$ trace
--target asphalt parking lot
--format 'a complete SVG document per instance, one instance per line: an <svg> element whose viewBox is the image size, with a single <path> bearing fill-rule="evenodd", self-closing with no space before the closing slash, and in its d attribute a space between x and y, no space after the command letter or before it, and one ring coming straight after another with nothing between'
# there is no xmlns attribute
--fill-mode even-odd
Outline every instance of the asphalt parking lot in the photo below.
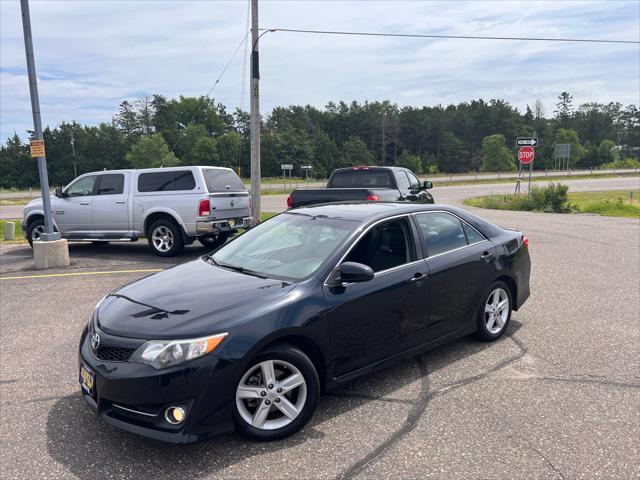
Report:
<svg viewBox="0 0 640 480"><path fill-rule="evenodd" d="M109 290L159 269L189 260L206 251L195 244L176 259L159 259L148 252L146 244L70 245L74 266L60 271L35 272L26 269L32 255L28 246L2 247L0 258L0 386L1 390L0 469L3 478L257 478L640 478L640 221L594 216L475 210L492 222L523 230L529 238L532 261L531 299L515 314L506 337L489 346L467 337L323 396L316 415L305 429L285 441L264 444L229 435L186 447L165 445L108 427L83 404L77 381L77 345L79 334L96 302Z"/></svg>

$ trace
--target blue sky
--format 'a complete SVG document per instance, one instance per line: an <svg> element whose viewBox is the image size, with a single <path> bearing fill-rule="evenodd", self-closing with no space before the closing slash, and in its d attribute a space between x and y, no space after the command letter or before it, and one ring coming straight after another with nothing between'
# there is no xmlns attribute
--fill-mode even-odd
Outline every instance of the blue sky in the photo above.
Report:
<svg viewBox="0 0 640 480"><path fill-rule="evenodd" d="M573 94L575 104L591 101L640 104L640 45L380 38L304 35L279 32L266 34L261 41L261 107L267 113L277 105L309 104L321 107L331 100L390 100L401 105L443 105L479 98L503 98L521 109L541 98L548 116L552 115L557 95L565 90ZM89 0L31 0L31 10L43 123L52 127L65 120L93 124L111 120L120 102L156 93L168 96L207 94L247 30L247 1ZM446 1L298 2L261 0L260 23L265 27L466 35L560 37L640 40L640 1L530 1L524 2ZM21 137L32 127L19 0L0 0L0 141L17 132ZM243 48L211 95L232 110L243 102ZM248 98L244 95L244 108L248 110Z"/></svg>

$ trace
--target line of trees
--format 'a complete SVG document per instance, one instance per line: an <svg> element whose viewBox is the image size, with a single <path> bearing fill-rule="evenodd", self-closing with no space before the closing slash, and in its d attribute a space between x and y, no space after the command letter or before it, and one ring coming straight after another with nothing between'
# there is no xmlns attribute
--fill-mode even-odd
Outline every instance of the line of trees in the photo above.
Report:
<svg viewBox="0 0 640 480"><path fill-rule="evenodd" d="M640 149L640 112L637 105L586 103L574 109L571 94L562 92L552 116L547 117L541 102L537 101L523 113L503 100L475 100L454 105L426 107L401 107L388 101L359 103L331 102L322 109L310 106L276 107L262 122L261 154L263 176L280 176L280 164L289 163L295 166L312 164L314 177L324 177L337 167L368 164L405 166L419 173L515 170L516 164L515 137L537 134L540 139L534 168L552 168L556 143L572 144L570 165L574 168L598 168L604 165L637 166ZM249 131L249 113L237 109L231 114L223 105L208 97L180 97L174 100L156 95L133 102L123 101L111 122L93 126L64 122L54 128L47 128L44 133L51 185L62 185L84 172L107 169L189 165L212 165L232 167L247 176L250 170ZM38 182L36 162L29 157L28 145L15 134L0 148L0 188L36 186Z"/></svg>

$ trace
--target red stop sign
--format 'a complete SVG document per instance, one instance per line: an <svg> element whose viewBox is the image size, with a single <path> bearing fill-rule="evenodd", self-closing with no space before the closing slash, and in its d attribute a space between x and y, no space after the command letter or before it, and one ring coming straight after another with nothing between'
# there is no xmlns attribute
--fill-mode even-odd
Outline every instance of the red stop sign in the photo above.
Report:
<svg viewBox="0 0 640 480"><path fill-rule="evenodd" d="M521 164L526 165L532 163L535 157L535 149L529 146L525 146L520 148L518 152L518 159Z"/></svg>

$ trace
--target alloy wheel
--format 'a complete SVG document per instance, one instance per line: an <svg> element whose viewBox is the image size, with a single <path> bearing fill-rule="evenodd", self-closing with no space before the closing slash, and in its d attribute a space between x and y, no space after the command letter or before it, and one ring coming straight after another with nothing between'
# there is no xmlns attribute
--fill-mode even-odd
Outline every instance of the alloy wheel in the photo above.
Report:
<svg viewBox="0 0 640 480"><path fill-rule="evenodd" d="M160 225L153 230L152 235L152 239L154 246L158 251L165 252L169 251L172 247L174 243L174 239L173 234L169 228L163 225Z"/></svg>
<svg viewBox="0 0 640 480"><path fill-rule="evenodd" d="M292 364L282 360L266 360L255 365L246 372L240 381L236 393L236 404L238 412L246 423L258 429L265 430L273 430L285 427L295 420L303 410L307 399L307 385L304 377L300 371Z"/></svg>
<svg viewBox="0 0 640 480"><path fill-rule="evenodd" d="M485 305L485 318L484 316L487 331L494 335L500 332L504 327L508 318L510 310L509 298L507 292L502 288L496 288L490 294Z"/></svg>
<svg viewBox="0 0 640 480"><path fill-rule="evenodd" d="M45 233L46 231L45 226L43 225L38 225L32 230L31 237L32 241L38 241L41 239L41 235Z"/></svg>

